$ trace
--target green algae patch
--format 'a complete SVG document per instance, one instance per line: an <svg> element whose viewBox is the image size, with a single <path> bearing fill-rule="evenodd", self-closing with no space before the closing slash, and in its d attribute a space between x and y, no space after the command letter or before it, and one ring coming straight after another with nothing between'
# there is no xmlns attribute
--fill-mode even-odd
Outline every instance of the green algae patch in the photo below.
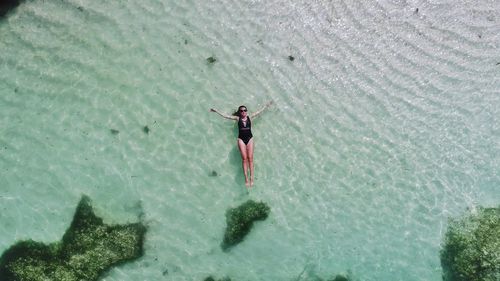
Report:
<svg viewBox="0 0 500 281"><path fill-rule="evenodd" d="M479 208L476 212L472 212L459 219L454 219L450 220L448 228L444 238L444 244L440 254L444 281L496 281L500 280L500 207L495 208Z"/></svg>
<svg viewBox="0 0 500 281"><path fill-rule="evenodd" d="M221 246L223 250L227 250L233 246L241 242L251 229L254 221L264 220L269 216L270 209L264 202L256 202L252 200L249 200L237 207L230 209L226 213L226 219L227 225Z"/></svg>
<svg viewBox="0 0 500 281"><path fill-rule="evenodd" d="M231 281L231 279L227 277L225 277L221 279L217 279L217 280L211 276L207 277L202 281Z"/></svg>
<svg viewBox="0 0 500 281"><path fill-rule="evenodd" d="M213 64L218 60L213 56L211 56L206 59L206 60L208 64Z"/></svg>
<svg viewBox="0 0 500 281"><path fill-rule="evenodd" d="M5 16L16 8L23 2L26 0L3 0L1 1L0 2L0 20Z"/></svg>
<svg viewBox="0 0 500 281"><path fill-rule="evenodd" d="M146 231L146 227L142 222L118 225L112 225L104 224L102 219L96 216L93 211L90 200L87 196L83 196L78 205L72 222L60 242L45 244L30 240L18 242L5 251L0 258L0 281L77 281L82 280L91 281L96 280L105 272L113 266L139 258L144 254L143 245Z"/></svg>
<svg viewBox="0 0 500 281"><path fill-rule="evenodd" d="M341 275L340 274L338 275L333 279L330 280L332 281L350 281L350 280L347 276Z"/></svg>

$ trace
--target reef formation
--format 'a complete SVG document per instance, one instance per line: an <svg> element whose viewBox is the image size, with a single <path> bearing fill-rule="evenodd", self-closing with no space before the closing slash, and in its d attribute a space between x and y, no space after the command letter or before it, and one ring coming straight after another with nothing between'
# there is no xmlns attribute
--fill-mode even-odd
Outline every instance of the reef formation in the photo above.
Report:
<svg viewBox="0 0 500 281"><path fill-rule="evenodd" d="M339 275L341 274L337 275L334 279L329 280L332 281L347 281L351 280L347 277L343 275Z"/></svg>
<svg viewBox="0 0 500 281"><path fill-rule="evenodd" d="M225 232L223 241L221 245L222 249L226 251L230 248L243 241L244 237L249 233L253 226L254 221L265 220L268 216L270 212L269 206L262 202L256 202L252 200L249 200L237 207L229 209L226 213L226 218L227 226Z"/></svg>
<svg viewBox="0 0 500 281"><path fill-rule="evenodd" d="M207 277L203 280L206 281L216 281L216 279L211 276ZM217 279L217 281L231 281L231 279L227 277L225 277L221 279Z"/></svg>
<svg viewBox="0 0 500 281"><path fill-rule="evenodd" d="M144 254L143 245L147 228L142 222L118 225L112 225L104 224L102 219L94 214L89 197L83 196L78 205L71 224L63 236L61 241L46 245L46 244L30 240L18 242L5 251L0 258L0 281L78 281L83 280L94 281L113 266L139 258Z"/></svg>
<svg viewBox="0 0 500 281"><path fill-rule="evenodd" d="M0 2L0 19L5 16L11 11L21 4L25 0L3 0L1 1Z"/></svg>
<svg viewBox="0 0 500 281"><path fill-rule="evenodd" d="M440 254L444 281L496 281L500 280L500 206L496 208L479 208L473 212L470 212L461 218L457 219L451 219L447 231L445 235L443 247Z"/></svg>

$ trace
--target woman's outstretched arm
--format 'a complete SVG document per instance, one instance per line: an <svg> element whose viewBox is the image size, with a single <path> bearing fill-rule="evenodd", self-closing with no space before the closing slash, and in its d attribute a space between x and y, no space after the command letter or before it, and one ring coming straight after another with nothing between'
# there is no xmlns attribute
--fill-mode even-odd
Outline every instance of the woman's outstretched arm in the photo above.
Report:
<svg viewBox="0 0 500 281"><path fill-rule="evenodd" d="M211 112L215 112L216 113L224 118L232 120L238 120L238 117L236 116L228 115L224 114L213 108L210 109Z"/></svg>
<svg viewBox="0 0 500 281"><path fill-rule="evenodd" d="M249 116L253 119L259 115L266 109L273 104L273 101L272 100L270 101L264 105L261 109L254 113Z"/></svg>

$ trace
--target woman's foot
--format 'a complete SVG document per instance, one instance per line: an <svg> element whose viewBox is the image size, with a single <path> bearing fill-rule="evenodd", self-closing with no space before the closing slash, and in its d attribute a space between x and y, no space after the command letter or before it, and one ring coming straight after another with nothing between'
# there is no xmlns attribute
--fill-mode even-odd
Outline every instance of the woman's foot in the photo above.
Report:
<svg viewBox="0 0 500 281"><path fill-rule="evenodd" d="M254 183L253 178L250 182L250 186L253 186Z"/></svg>
<svg viewBox="0 0 500 281"><path fill-rule="evenodd" d="M250 184L248 180L245 180L245 186L248 187L250 186Z"/></svg>

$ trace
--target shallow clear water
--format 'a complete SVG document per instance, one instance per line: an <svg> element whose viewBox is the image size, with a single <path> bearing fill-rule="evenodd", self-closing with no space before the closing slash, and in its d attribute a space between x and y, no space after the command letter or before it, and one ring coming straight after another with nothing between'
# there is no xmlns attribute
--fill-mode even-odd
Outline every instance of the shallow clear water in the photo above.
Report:
<svg viewBox="0 0 500 281"><path fill-rule="evenodd" d="M70 222L80 195L90 195L98 212L111 222L135 221L143 211L150 226L144 258L111 270L102 280L200 280L209 275L228 276L235 280L295 280L303 270L302 278L349 272L358 280L441 280L439 249L448 219L477 206L497 206L500 201L500 51L500 2L496 1L269 1L72 1L28 1L0 23L0 252L22 238L48 242L59 240ZM257 182L248 195L245 190L233 123L208 112L211 106L229 114L243 103L253 112L272 99L275 105L253 122ZM220 248L227 210L250 198L266 202L272 208L270 218L258 224L246 240L226 254ZM218 60L210 65L205 60L212 55Z"/></svg>

